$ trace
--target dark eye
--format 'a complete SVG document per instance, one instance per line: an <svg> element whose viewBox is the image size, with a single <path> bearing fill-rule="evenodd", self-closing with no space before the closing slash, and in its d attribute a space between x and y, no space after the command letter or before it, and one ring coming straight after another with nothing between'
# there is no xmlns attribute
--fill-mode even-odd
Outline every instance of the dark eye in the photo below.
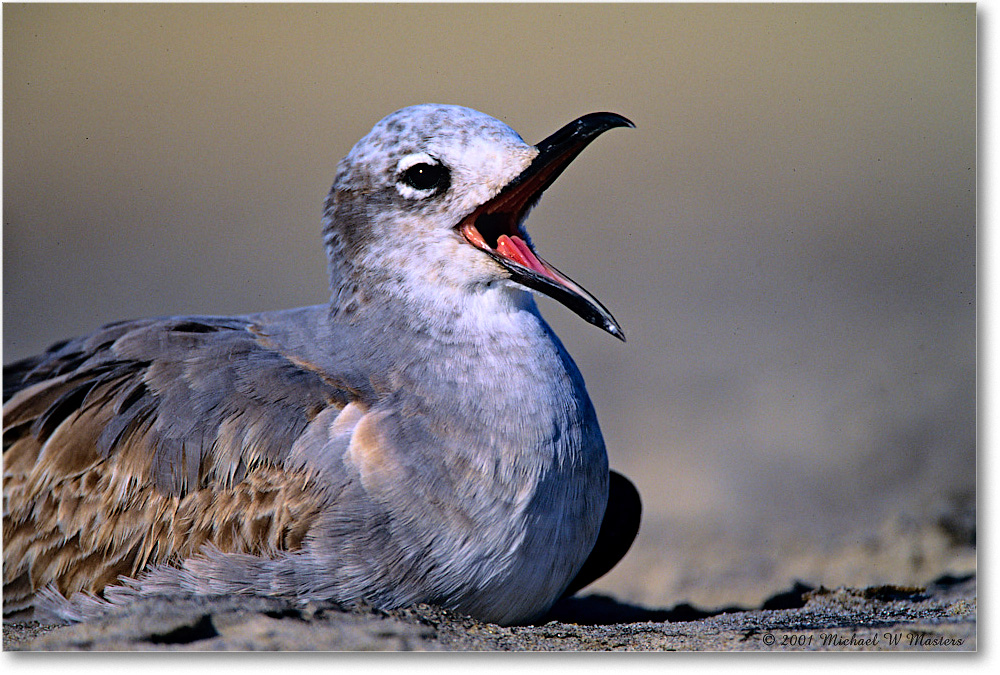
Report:
<svg viewBox="0 0 1000 675"><path fill-rule="evenodd" d="M439 192L447 189L450 183L450 171L441 164L418 163L405 170L402 175L402 181L414 189L422 191L434 190Z"/></svg>

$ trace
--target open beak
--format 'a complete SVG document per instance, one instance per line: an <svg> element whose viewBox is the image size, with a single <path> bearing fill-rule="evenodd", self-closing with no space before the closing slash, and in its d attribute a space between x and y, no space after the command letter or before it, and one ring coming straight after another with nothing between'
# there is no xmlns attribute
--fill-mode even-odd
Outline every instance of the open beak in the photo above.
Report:
<svg viewBox="0 0 1000 675"><path fill-rule="evenodd" d="M477 208L458 225L458 229L468 242L488 254L509 271L513 280L556 299L587 321L600 327L624 342L625 337L621 327L606 308L595 297L535 254L523 225L528 212L539 200L543 192L590 142L603 132L616 127L635 127L628 119L614 113L602 112L588 114L572 122L537 144L538 154L528 167L503 188L497 195Z"/></svg>

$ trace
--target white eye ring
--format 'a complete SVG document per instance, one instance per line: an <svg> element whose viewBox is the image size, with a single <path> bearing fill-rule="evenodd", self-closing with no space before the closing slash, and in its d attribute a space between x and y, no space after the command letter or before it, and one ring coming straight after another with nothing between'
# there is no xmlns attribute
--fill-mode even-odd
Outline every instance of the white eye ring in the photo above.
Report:
<svg viewBox="0 0 1000 675"><path fill-rule="evenodd" d="M439 166L441 161L424 152L417 152L401 158L397 164L396 171L396 176L402 176L409 169L420 164L426 164L432 166ZM433 193L435 189L421 190L416 188L408 184L402 180L397 180L395 184L398 192L404 197L410 199L422 199Z"/></svg>
<svg viewBox="0 0 1000 675"><path fill-rule="evenodd" d="M408 169L418 164L428 164L435 165L440 163L437 159L424 152L418 152L402 157L398 162L396 170L396 174L402 174Z"/></svg>

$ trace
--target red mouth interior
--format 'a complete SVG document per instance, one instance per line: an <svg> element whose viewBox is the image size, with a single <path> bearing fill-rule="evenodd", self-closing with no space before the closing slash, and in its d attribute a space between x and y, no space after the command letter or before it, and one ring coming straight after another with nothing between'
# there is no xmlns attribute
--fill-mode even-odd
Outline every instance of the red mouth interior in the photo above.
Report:
<svg viewBox="0 0 1000 675"><path fill-rule="evenodd" d="M526 268L552 279L552 275L542 261L536 256L527 243L513 228L503 228L508 231L499 230L494 227L489 227L489 223L483 228L493 242L488 241L472 221L468 219L460 228L463 235L470 243L480 249L491 250L512 261ZM481 217L478 222L482 227L482 221L495 221L495 218Z"/></svg>
<svg viewBox="0 0 1000 675"><path fill-rule="evenodd" d="M481 215L478 219L467 219L459 228L462 234L470 244L480 249L492 251L521 266L559 283L564 284L564 280L556 276L544 262L536 256L529 245L518 233L516 226L511 226L511 221L505 218L498 218L498 214ZM485 237L477 225L485 231ZM501 221L507 221L500 228Z"/></svg>

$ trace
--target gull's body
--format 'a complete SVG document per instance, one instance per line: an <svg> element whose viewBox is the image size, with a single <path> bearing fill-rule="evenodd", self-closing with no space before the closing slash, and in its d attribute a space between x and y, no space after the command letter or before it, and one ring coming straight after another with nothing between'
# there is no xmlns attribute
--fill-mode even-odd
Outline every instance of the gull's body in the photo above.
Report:
<svg viewBox="0 0 1000 675"><path fill-rule="evenodd" d="M594 545L610 529L608 456L580 371L537 311L526 285L549 293L616 335L621 331L599 303L533 254L520 223L543 189L595 135L626 122L617 116L583 119L535 148L493 117L455 106L415 106L386 117L342 161L325 211L324 238L330 261L332 299L328 305L239 317L174 317L116 323L4 369L4 611L13 616L39 606L66 619L83 618L140 593L257 593L374 604L386 608L428 601L500 623L527 621L542 614L558 597L610 568Z"/></svg>

